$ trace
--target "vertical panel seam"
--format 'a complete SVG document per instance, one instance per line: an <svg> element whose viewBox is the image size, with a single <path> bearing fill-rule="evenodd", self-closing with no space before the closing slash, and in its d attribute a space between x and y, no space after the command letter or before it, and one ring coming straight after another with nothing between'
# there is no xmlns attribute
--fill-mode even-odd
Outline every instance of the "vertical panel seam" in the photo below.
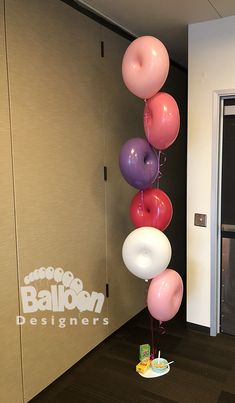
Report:
<svg viewBox="0 0 235 403"><path fill-rule="evenodd" d="M7 30L6 11L6 7L5 0L3 0L4 31L5 53L6 68L7 86L8 108L9 125L10 139L11 166L12 182L13 209L14 219L14 233L16 249L16 263L17 271L16 269L17 281L18 301L18 305L19 315L21 310L20 307L20 293L19 288L20 284L19 279L19 250L18 243L17 224L16 201L16 194L15 175L14 152L13 140L12 125L12 118L11 101L10 90L9 67L8 51L7 38ZM23 367L22 333L22 329L19 326L20 355L21 375L21 379L23 396L23 400L25 400Z"/></svg>
<svg viewBox="0 0 235 403"><path fill-rule="evenodd" d="M108 186L107 181L104 181L104 219L105 241L105 280L106 284L109 284L109 274L108 253L108 220L107 216L108 212L108 205L107 200ZM104 129L104 95L103 88L101 85L101 125L103 136L103 154L104 164L108 169L107 165L106 154L107 150L107 146L106 135ZM102 25L100 23L100 36L101 42L105 43L104 42L104 36L105 31ZM104 77L104 58L100 58L100 63L102 63L101 68L102 73L102 77ZM107 300L106 310L107 314L108 319L109 317L109 301ZM108 334L110 333L110 329L108 325ZM110 293L110 288L109 291Z"/></svg>

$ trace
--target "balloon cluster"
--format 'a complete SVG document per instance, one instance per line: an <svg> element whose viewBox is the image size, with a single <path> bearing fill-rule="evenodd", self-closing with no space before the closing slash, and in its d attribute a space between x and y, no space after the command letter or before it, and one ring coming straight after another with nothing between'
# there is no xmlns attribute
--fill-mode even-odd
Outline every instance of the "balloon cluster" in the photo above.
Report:
<svg viewBox="0 0 235 403"><path fill-rule="evenodd" d="M182 301L183 289L182 279L177 272L167 267L171 259L171 246L169 240L163 232L171 222L173 211L172 204L167 194L158 188L154 187L154 182L159 179L160 169L160 153L171 145L175 140L178 134L180 126L180 116L177 104L173 97L167 93L159 91L167 78L169 70L169 57L166 49L160 40L151 36L143 36L133 41L127 49L124 55L122 65L122 75L127 88L136 96L142 98L145 102L143 122L146 138L133 138L127 141L122 147L119 158L119 164L122 175L129 184L139 190L132 200L130 206L130 218L136 229L129 234L123 244L122 254L125 265L130 272L141 279L151 280L148 290L147 301L148 309L153 317L163 322L171 319L177 312Z"/></svg>

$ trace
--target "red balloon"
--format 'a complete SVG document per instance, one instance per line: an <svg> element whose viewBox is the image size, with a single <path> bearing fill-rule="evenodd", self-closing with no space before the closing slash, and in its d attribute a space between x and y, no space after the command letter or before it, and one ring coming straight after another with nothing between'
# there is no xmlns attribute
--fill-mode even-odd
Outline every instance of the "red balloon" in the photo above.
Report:
<svg viewBox="0 0 235 403"><path fill-rule="evenodd" d="M133 198L130 205L130 217L133 224L136 228L145 226L154 227L162 231L167 228L172 218L173 213L173 209L172 204L169 198L166 193L161 190L157 188L148 188L148 189L139 191Z"/></svg>
<svg viewBox="0 0 235 403"><path fill-rule="evenodd" d="M177 103L173 97L167 93L159 92L151 98L147 100L144 110L144 128L147 139L152 146L159 150L163 150L169 147L175 140L179 132L180 124L180 115Z"/></svg>

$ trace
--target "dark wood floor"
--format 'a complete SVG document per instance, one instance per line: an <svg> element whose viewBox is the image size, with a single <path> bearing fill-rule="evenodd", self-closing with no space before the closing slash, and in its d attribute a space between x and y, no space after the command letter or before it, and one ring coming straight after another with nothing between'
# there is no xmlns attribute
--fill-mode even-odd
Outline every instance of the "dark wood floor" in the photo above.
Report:
<svg viewBox="0 0 235 403"><path fill-rule="evenodd" d="M165 335L161 335L158 344L164 357L175 362L172 366L170 372L165 376L153 379L144 379L135 372L135 366L138 362L138 349L140 344L151 342L150 321L147 311L145 310L84 358L70 370L30 402L35 403L45 402L66 403L175 403L235 403L235 337L223 334L213 338L206 334L191 330L185 327L184 321L177 318L167 325Z"/></svg>

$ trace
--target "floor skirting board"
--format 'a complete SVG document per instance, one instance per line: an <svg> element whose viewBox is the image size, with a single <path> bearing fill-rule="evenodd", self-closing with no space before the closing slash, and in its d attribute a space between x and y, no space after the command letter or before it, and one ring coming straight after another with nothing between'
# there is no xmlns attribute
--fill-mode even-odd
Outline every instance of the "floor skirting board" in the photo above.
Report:
<svg viewBox="0 0 235 403"><path fill-rule="evenodd" d="M187 327L192 330L208 334L210 334L210 328L205 326L200 325L189 322L187 322Z"/></svg>

